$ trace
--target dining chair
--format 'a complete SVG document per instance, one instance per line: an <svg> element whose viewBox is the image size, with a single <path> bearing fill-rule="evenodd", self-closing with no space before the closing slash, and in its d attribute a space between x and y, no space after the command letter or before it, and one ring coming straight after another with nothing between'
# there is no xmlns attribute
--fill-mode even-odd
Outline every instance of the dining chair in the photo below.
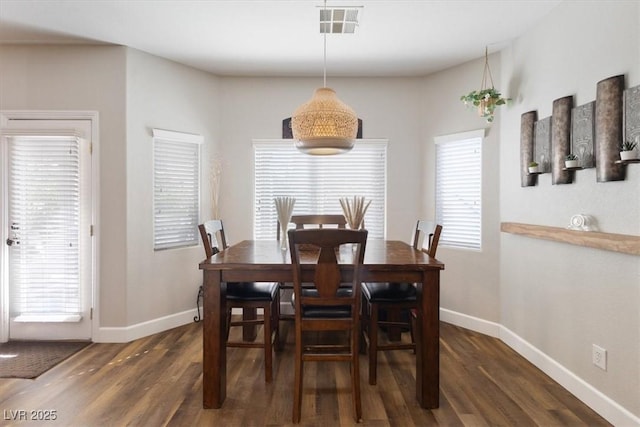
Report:
<svg viewBox="0 0 640 427"><path fill-rule="evenodd" d="M359 340L360 336L359 317L361 299L360 266L363 262L368 230L326 229L288 230L288 238L292 264L295 308L295 357L293 423L300 423L303 385L304 361L347 361L351 363L351 375L352 399L356 423L362 418L359 369ZM316 341L303 340L312 332L342 331L348 335L348 343L324 343L321 335L314 337ZM350 282L346 282L338 262L352 264L352 277ZM313 268L313 277L304 277L305 284L310 283L312 287L303 287L303 272L307 272Z"/></svg>
<svg viewBox="0 0 640 427"><path fill-rule="evenodd" d="M305 226L313 226L313 228L329 228L326 226L330 226L333 228L337 228L344 229L347 223L346 219L343 214L306 214L302 215L293 215L291 218L290 223L295 224L295 229L300 229L309 228ZM280 233L281 227L278 220L277 227L277 240L281 239Z"/></svg>
<svg viewBox="0 0 640 427"><path fill-rule="evenodd" d="M363 301L362 318L362 329L368 339L369 371L369 384L375 385L377 381L377 351L411 349L415 352L416 347L414 334L417 304L417 291L414 283L363 283L362 288ZM440 224L419 220L416 225L413 244L414 249L426 251L430 257L435 258L442 228ZM390 328L401 328L410 332L411 336L411 343L393 342L386 344L379 344L379 332L380 326L386 327L388 332ZM384 319L381 319L380 313L384 313ZM402 320L402 314L407 321Z"/></svg>
<svg viewBox="0 0 640 427"><path fill-rule="evenodd" d="M333 228L344 229L347 223L345 216L342 214L301 214L301 215L292 215L290 222L294 224L296 229L316 228L314 229ZM281 300L291 300L291 291L293 287L292 283L280 282L281 296ZM281 236L281 226L279 220L277 223L277 240L280 241L281 237L286 238L288 236ZM281 313L281 320L285 320L290 321L294 320L294 316L290 314L285 314Z"/></svg>
<svg viewBox="0 0 640 427"><path fill-rule="evenodd" d="M264 348L265 370L265 382L272 382L273 349L280 350L279 317L280 310L279 287L278 283L254 282L245 282L233 283L226 283L227 319L226 337L227 347ZM206 257L209 258L219 252L219 246L226 250L227 244L222 220L211 220L199 225L199 229L205 251ZM263 325L263 342L241 341L229 341L229 332L231 327L240 326L244 327L250 325ZM245 309L263 309L262 319L246 319L233 321L231 316L233 308L243 309L243 316Z"/></svg>

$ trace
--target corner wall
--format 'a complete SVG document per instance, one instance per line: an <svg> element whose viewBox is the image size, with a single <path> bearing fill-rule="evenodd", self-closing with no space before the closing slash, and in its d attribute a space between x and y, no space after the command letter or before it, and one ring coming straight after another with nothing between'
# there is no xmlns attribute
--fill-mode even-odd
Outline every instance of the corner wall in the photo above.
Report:
<svg viewBox="0 0 640 427"><path fill-rule="evenodd" d="M203 221L211 218L209 190L209 163L211 152L217 151L220 143L219 104L219 79L213 75L133 49L127 49L127 90L126 94L127 110L127 190L126 195L127 217L127 325L134 325L142 336L161 330L160 326L144 325L151 321L161 325L164 320L170 328L193 320L198 289L202 282L202 274L197 265L205 258L202 245L157 251L153 250L153 154L152 129L156 128L203 135L204 141L201 150L201 217Z"/></svg>
<svg viewBox="0 0 640 427"><path fill-rule="evenodd" d="M500 129L502 108L498 108L494 123L490 124L478 116L475 109L468 109L459 98L474 89L482 76L484 62L483 58L428 76L424 78L422 97L422 120L423 169L422 181L426 184L422 199L422 217L435 219L435 137L480 129L486 130L482 148L482 232L481 251L452 248L439 245L437 257L445 263L445 269L441 274L441 307L450 312L461 313L490 322L500 322L499 266L500 253L499 238L499 184L500 174L499 161L501 140ZM492 54L489 59L494 82L500 88L500 54ZM448 320L444 314L442 320Z"/></svg>
<svg viewBox="0 0 640 427"><path fill-rule="evenodd" d="M534 28L502 52L502 88L515 102L501 110L500 191L500 221L567 227L571 215L579 213L594 215L602 232L640 235L640 165L628 165L626 181L597 183L594 168L576 171L574 184L552 185L549 174L539 176L537 187L520 188L519 155L520 114L537 109L539 119L551 116L552 100L573 94L575 106L595 100L596 82L614 75L624 74L627 88L640 84L640 3L629 1L602 2L568 1L562 3ZM500 268L500 322L503 327L586 383L586 388L593 387L623 413L627 411L640 418L640 257L517 236L503 233L499 236L501 247ZM605 372L591 363L592 343L607 349L608 368ZM628 424L630 418L617 418L615 424ZM598 402L586 401L593 406Z"/></svg>

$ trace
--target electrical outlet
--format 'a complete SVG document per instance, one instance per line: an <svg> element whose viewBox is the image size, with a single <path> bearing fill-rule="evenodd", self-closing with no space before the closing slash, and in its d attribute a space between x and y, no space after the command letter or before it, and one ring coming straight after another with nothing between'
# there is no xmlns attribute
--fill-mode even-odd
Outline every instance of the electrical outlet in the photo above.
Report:
<svg viewBox="0 0 640 427"><path fill-rule="evenodd" d="M607 350L595 344L593 344L592 351L592 360L593 364L602 369L606 371L607 369Z"/></svg>

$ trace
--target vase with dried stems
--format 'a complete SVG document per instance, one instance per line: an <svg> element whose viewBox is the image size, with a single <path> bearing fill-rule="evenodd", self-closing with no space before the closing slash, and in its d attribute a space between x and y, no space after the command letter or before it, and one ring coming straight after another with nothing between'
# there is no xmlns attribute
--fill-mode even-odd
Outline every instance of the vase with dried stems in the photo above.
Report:
<svg viewBox="0 0 640 427"><path fill-rule="evenodd" d="M362 227L365 214L371 202L371 200L365 203L365 197L361 196L355 196L351 199L347 198L340 198L339 201L342 207L347 223L351 229L358 229Z"/></svg>
<svg viewBox="0 0 640 427"><path fill-rule="evenodd" d="M281 229L281 240L280 238L281 249L284 251L288 249L288 240L287 233L288 225L291 219L292 214L296 199L293 197L276 197L274 201L276 208L278 219Z"/></svg>

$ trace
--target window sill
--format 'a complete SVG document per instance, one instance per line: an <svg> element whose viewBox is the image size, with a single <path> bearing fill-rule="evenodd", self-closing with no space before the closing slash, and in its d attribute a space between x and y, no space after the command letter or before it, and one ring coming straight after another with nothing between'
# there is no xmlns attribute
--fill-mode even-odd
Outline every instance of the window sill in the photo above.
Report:
<svg viewBox="0 0 640 427"><path fill-rule="evenodd" d="M60 314L38 315L37 314L31 315L20 315L15 318L13 322L24 323L76 323L81 321L82 316L75 314Z"/></svg>

